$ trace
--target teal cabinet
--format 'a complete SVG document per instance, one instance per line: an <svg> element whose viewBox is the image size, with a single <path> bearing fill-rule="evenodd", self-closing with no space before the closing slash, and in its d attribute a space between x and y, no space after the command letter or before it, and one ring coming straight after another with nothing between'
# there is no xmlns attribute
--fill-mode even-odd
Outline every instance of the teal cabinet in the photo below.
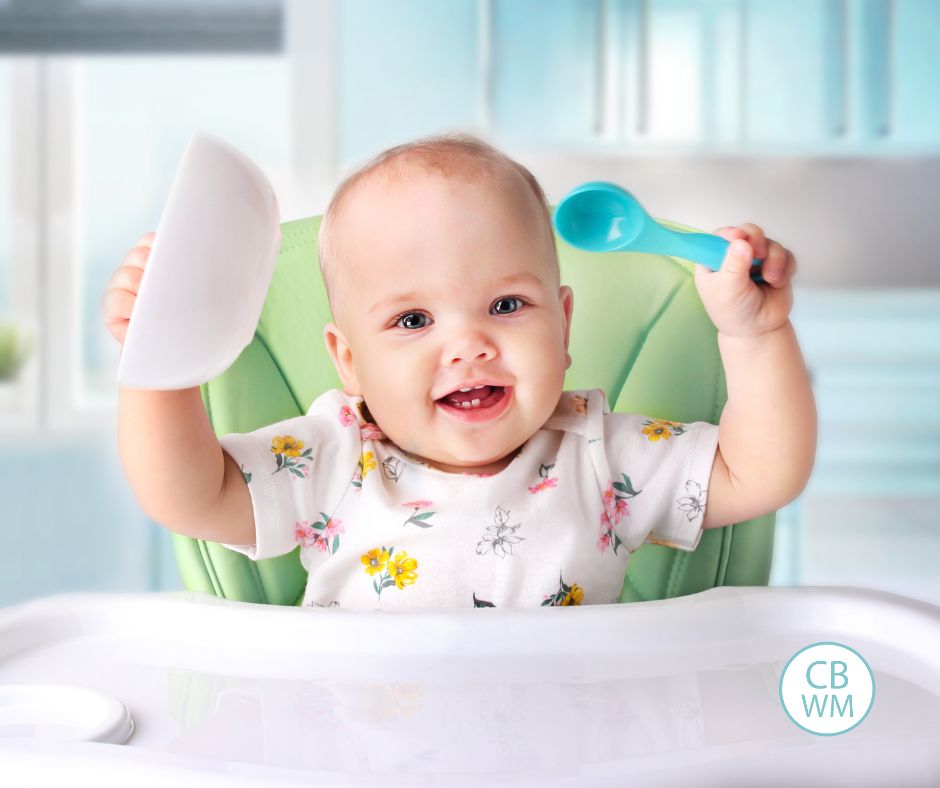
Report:
<svg viewBox="0 0 940 788"><path fill-rule="evenodd" d="M827 0L781 0L777 2L751 0L742 5L742 38L740 43L741 135L747 143L814 143L844 136L848 127L845 71L844 4Z"/></svg>
<svg viewBox="0 0 940 788"><path fill-rule="evenodd" d="M510 147L579 149L726 148L756 152L801 151L832 153L932 152L940 148L940 8L939 0L447 0L400 0L394 3L348 0L340 6L339 80L341 161L344 166L386 146L427 133L455 130L478 132Z"/></svg>
<svg viewBox="0 0 940 788"><path fill-rule="evenodd" d="M890 53L891 93L886 112L888 135L899 140L920 146L927 146L935 150L940 147L940 35L940 3L935 0L895 0L894 7L895 11L891 35L892 44Z"/></svg>
<svg viewBox="0 0 940 788"><path fill-rule="evenodd" d="M743 24L741 86L743 100L741 142L754 145L775 144L817 147L824 151L843 150L860 153L930 151L940 147L940 2L928 0L750 0L741 5Z"/></svg>
<svg viewBox="0 0 940 788"><path fill-rule="evenodd" d="M338 60L340 162L344 166L358 162L384 148L429 133L457 130L473 130L479 127L478 85L478 36L479 4L473 0L401 0L391 3L368 0L345 0L340 6L340 41Z"/></svg>
<svg viewBox="0 0 940 788"><path fill-rule="evenodd" d="M502 139L519 139L539 146L549 143L585 143L595 135L599 113L597 85L601 40L599 25L602 4L592 0L496 0L492 5L488 34L491 56L487 76L491 108L490 129Z"/></svg>

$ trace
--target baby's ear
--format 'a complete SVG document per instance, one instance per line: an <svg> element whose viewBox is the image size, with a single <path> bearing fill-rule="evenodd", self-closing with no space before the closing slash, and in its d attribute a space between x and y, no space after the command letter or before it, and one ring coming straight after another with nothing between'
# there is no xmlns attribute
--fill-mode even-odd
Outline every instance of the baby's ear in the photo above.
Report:
<svg viewBox="0 0 940 788"><path fill-rule="evenodd" d="M565 322L565 327L564 344L566 351L569 346L571 324L573 313L573 291L570 286L564 285L559 288L559 299Z"/></svg>
<svg viewBox="0 0 940 788"><path fill-rule="evenodd" d="M323 336L327 350L342 381L345 393L354 396L358 396L362 393L354 366L351 347L344 333L336 323L329 323L324 327Z"/></svg>

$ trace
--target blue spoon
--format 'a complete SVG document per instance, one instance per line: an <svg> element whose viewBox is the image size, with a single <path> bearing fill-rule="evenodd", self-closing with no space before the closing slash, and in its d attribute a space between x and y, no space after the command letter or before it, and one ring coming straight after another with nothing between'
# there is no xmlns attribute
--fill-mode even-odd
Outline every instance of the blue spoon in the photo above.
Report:
<svg viewBox="0 0 940 788"><path fill-rule="evenodd" d="M554 223L559 235L572 246L589 252L630 251L674 256L700 263L713 270L718 270L730 245L728 241L714 234L679 232L666 228L650 216L630 193L615 184L597 181L580 185L563 198L555 210ZM758 283L765 283L760 273L761 260L754 258L751 279Z"/></svg>

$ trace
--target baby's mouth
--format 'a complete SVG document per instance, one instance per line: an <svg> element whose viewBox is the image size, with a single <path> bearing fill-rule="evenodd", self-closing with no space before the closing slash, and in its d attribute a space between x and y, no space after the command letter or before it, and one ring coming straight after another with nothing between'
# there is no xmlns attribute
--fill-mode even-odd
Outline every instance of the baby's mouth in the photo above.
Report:
<svg viewBox="0 0 940 788"><path fill-rule="evenodd" d="M483 409L493 407L505 396L505 388L500 386L490 386L486 385L466 392L460 391L454 391L436 401L445 406L462 410Z"/></svg>

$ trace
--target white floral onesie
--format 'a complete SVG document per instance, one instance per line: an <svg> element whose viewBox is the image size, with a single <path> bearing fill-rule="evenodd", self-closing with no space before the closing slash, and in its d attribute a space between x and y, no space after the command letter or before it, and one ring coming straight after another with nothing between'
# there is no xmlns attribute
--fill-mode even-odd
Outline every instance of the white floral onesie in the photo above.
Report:
<svg viewBox="0 0 940 788"><path fill-rule="evenodd" d="M564 391L552 416L502 471L496 474L454 474L435 469L404 452L367 420L361 399L333 389L320 396L305 415L248 433L223 436L220 443L241 467L250 491L256 526L256 545L225 545L256 560L288 553L299 545L301 562L309 573L303 604L363 610L398 610L434 607L567 605L617 602L630 554L646 541L694 551L700 539L708 483L717 445L718 427L704 422L683 424L624 413L610 413L603 390Z"/></svg>

